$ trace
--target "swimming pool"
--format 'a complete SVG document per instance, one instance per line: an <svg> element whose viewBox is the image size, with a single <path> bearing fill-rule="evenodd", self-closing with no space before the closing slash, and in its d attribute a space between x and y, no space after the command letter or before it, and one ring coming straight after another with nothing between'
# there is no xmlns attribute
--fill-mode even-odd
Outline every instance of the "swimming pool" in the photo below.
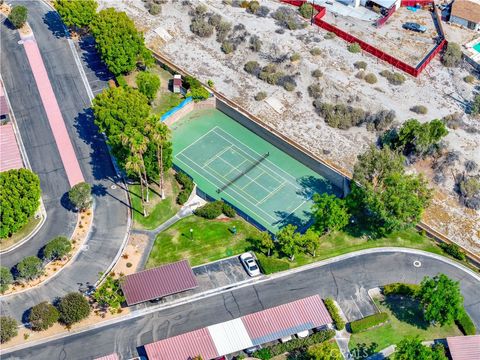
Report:
<svg viewBox="0 0 480 360"><path fill-rule="evenodd" d="M473 48L474 50L480 53L480 42L476 44L473 46Z"/></svg>

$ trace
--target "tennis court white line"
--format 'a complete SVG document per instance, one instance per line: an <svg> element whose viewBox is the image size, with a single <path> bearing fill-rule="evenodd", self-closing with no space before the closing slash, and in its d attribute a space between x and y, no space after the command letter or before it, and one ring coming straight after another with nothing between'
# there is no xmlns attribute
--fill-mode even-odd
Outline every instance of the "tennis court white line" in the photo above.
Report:
<svg viewBox="0 0 480 360"><path fill-rule="evenodd" d="M258 202L257 201L257 206L263 203L268 199L278 192L286 183L287 182L282 182L279 186L272 191L266 196Z"/></svg>
<svg viewBox="0 0 480 360"><path fill-rule="evenodd" d="M215 131L215 128L212 129L200 137L195 141L189 145L180 152L177 155L177 156L182 154L184 152L189 148L195 144L206 136L210 133Z"/></svg>
<svg viewBox="0 0 480 360"><path fill-rule="evenodd" d="M204 168L210 165L210 163L211 163L217 159L226 152L231 149L233 145L230 146L226 148L222 151L221 151L214 156L203 165L202 168ZM186 156L185 154L184 156Z"/></svg>
<svg viewBox="0 0 480 360"><path fill-rule="evenodd" d="M251 151L257 155L261 156L263 156L246 145L241 141L235 138L227 133L222 129L217 126L212 129L213 131L214 129L215 134L219 136L229 143L236 146L235 143L227 139L216 131L217 127L218 128L225 134L226 134ZM295 183L291 183L296 187L297 186L296 182L296 178L295 178L284 170L272 162L267 159L266 159L269 164L271 164L289 177L293 179ZM244 150L243 150L237 146L240 150L246 154L251 158L254 158ZM277 173L274 171L280 177L285 179L286 181L285 177L281 176Z"/></svg>
<svg viewBox="0 0 480 360"><path fill-rule="evenodd" d="M242 165L247 161L248 161L245 157L244 159L240 164L235 167L231 167L233 168L227 173L224 175L226 176L232 172L232 171L236 170L241 171L237 169ZM233 165L222 158L219 159L223 161L226 163L231 166Z"/></svg>
<svg viewBox="0 0 480 360"><path fill-rule="evenodd" d="M264 174L266 174L262 169L261 173L254 178L250 181L244 186L240 188L240 187L238 188L242 190L242 191L253 182L257 183L256 180L258 178Z"/></svg>
<svg viewBox="0 0 480 360"><path fill-rule="evenodd" d="M262 216L260 215L252 209L247 207L247 211L249 211L262 220L267 224L272 225L272 223L278 221L278 219L270 215L264 211L260 208L256 208L259 210L271 219L270 221L269 221ZM198 174L198 175L203 178L207 177L195 170L189 165L180 159L179 159L177 154L177 161L179 161L194 172ZM240 197L247 201L249 203L254 207L256 207L255 204L241 194L236 191L232 188L231 187L225 190L230 190L230 189ZM216 187L218 187L215 183L207 179L207 181ZM191 159L184 155L181 155L185 157L191 161Z"/></svg>

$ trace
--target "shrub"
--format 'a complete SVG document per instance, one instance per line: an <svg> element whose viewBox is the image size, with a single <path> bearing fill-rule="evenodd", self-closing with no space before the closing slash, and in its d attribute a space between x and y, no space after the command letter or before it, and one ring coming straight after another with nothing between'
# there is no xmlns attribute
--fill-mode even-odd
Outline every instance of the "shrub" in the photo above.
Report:
<svg viewBox="0 0 480 360"><path fill-rule="evenodd" d="M0 341L2 344L8 341L12 338L16 336L17 336L18 332L17 325L17 321L14 319L8 316L0 316Z"/></svg>
<svg viewBox="0 0 480 360"><path fill-rule="evenodd" d="M142 71L137 75L136 79L136 83L139 91L147 97L151 101L155 99L158 91L160 87L160 80L159 76L155 74L150 72Z"/></svg>
<svg viewBox="0 0 480 360"><path fill-rule="evenodd" d="M160 14L162 9L160 4L153 3L150 7L149 12L152 15L156 15Z"/></svg>
<svg viewBox="0 0 480 360"><path fill-rule="evenodd" d="M447 47L442 57L442 63L447 67L455 67L459 65L461 63L462 59L462 52L460 46L456 43L452 42L448 42Z"/></svg>
<svg viewBox="0 0 480 360"><path fill-rule="evenodd" d="M364 110L359 108L354 108L350 106L342 104L334 104L323 103L317 100L314 104L320 116L322 116L327 124L332 127L342 129L347 129L353 126L357 126L363 123L366 118L366 114Z"/></svg>
<svg viewBox="0 0 480 360"><path fill-rule="evenodd" d="M466 261L466 256L462 249L457 244L453 243L448 244L446 243L441 243L440 246L444 252L458 260L462 261Z"/></svg>
<svg viewBox="0 0 480 360"><path fill-rule="evenodd" d="M271 16L276 20L277 20L277 24L284 28L291 30L295 30L307 26L297 18L297 12L293 9L285 6L281 6L274 11Z"/></svg>
<svg viewBox="0 0 480 360"><path fill-rule="evenodd" d="M328 40L328 39L332 39L336 37L336 34L332 32L327 32L327 34L323 37Z"/></svg>
<svg viewBox="0 0 480 360"><path fill-rule="evenodd" d="M315 99L317 99L321 97L323 93L323 90L319 84L313 84L309 86L307 90L308 90L309 96Z"/></svg>
<svg viewBox="0 0 480 360"><path fill-rule="evenodd" d="M8 268L1 266L0 269L0 293L3 294L8 288L13 281L13 276L11 272Z"/></svg>
<svg viewBox="0 0 480 360"><path fill-rule="evenodd" d="M248 73L257 76L260 72L261 68L259 63L256 61L248 61L244 66L244 70Z"/></svg>
<svg viewBox="0 0 480 360"><path fill-rule="evenodd" d="M83 211L87 209L91 206L92 202L91 189L91 185L85 182L82 182L75 185L69 190L68 195L70 201L73 206L80 211Z"/></svg>
<svg viewBox="0 0 480 360"><path fill-rule="evenodd" d="M322 52L320 48L316 47L310 50L310 54L314 56L318 56L322 54Z"/></svg>
<svg viewBox="0 0 480 360"><path fill-rule="evenodd" d="M265 81L269 84L273 85L277 85L279 81L284 75L282 72L271 72L268 70L264 70L269 67L267 66L262 69L262 70L258 76L261 80Z"/></svg>
<svg viewBox="0 0 480 360"><path fill-rule="evenodd" d="M256 35L252 35L250 38L249 42L250 44L250 49L255 52L259 52L261 50L262 42L258 36Z"/></svg>
<svg viewBox="0 0 480 360"><path fill-rule="evenodd" d="M214 28L214 27L201 18L196 18L191 22L190 29L194 34L195 34L200 37L209 37L213 34Z"/></svg>
<svg viewBox="0 0 480 360"><path fill-rule="evenodd" d="M350 323L351 332L353 333L357 333L368 329L374 326L380 325L381 324L387 321L388 317L388 313L378 313L366 317L362 319L354 321Z"/></svg>
<svg viewBox="0 0 480 360"><path fill-rule="evenodd" d="M53 325L59 320L60 315L57 309L53 305L48 303L49 302L44 301L32 307L30 311L29 318L29 322L33 330L38 331L46 330Z"/></svg>
<svg viewBox="0 0 480 360"><path fill-rule="evenodd" d="M267 98L267 93L263 91L261 91L257 93L254 98L255 98L256 101L261 101Z"/></svg>
<svg viewBox="0 0 480 360"><path fill-rule="evenodd" d="M228 54L232 53L235 49L235 48L232 42L230 41L223 41L221 46L221 50L226 54Z"/></svg>
<svg viewBox="0 0 480 360"><path fill-rule="evenodd" d="M36 278L40 276L43 272L42 261L38 257L34 256L29 256L20 261L16 266L19 278L27 280L31 280Z"/></svg>
<svg viewBox="0 0 480 360"><path fill-rule="evenodd" d="M301 59L301 55L299 53L295 53L290 56L290 61L292 62L299 61Z"/></svg>
<svg viewBox="0 0 480 360"><path fill-rule="evenodd" d="M396 85L400 85L404 83L406 79L404 75L400 73L396 72L392 72L388 70L384 70L380 72L380 75L386 78L390 84Z"/></svg>
<svg viewBox="0 0 480 360"><path fill-rule="evenodd" d="M272 357L272 355L269 348L263 348L255 352L255 358L257 358L261 360L270 360Z"/></svg>
<svg viewBox="0 0 480 360"><path fill-rule="evenodd" d="M309 19L312 17L316 16L316 15L318 12L312 5L306 2L299 7L299 11L302 17Z"/></svg>
<svg viewBox="0 0 480 360"><path fill-rule="evenodd" d="M312 71L312 77L317 78L319 78L323 76L323 72L319 69L315 69L317 70Z"/></svg>
<svg viewBox="0 0 480 360"><path fill-rule="evenodd" d="M464 77L464 81L467 83L471 84L475 81L475 77L472 75L468 75Z"/></svg>
<svg viewBox="0 0 480 360"><path fill-rule="evenodd" d="M255 14L256 15L260 17L265 17L269 14L270 10L267 6L261 5L257 10Z"/></svg>
<svg viewBox="0 0 480 360"><path fill-rule="evenodd" d="M463 308L455 322L460 329L464 334L465 335L475 335L476 333L476 328L472 320L465 310Z"/></svg>
<svg viewBox="0 0 480 360"><path fill-rule="evenodd" d="M322 343L313 345L308 348L307 353L309 357L308 359L313 360L340 360L344 359L338 347L335 342L324 342Z"/></svg>
<svg viewBox="0 0 480 360"><path fill-rule="evenodd" d="M86 318L90 313L90 306L86 298L82 294L75 292L71 292L64 296L61 300L58 306L58 309L60 313L60 319L64 324L69 325L80 321Z"/></svg>
<svg viewBox="0 0 480 360"><path fill-rule="evenodd" d="M334 300L330 298L325 298L324 303L327 309L331 316L335 326L338 330L343 330L345 326L345 323L339 312L337 307L334 302Z"/></svg>
<svg viewBox="0 0 480 360"><path fill-rule="evenodd" d="M388 285L383 286L382 291L385 296L396 295L401 295L406 296L415 297L417 293L419 290L419 285L413 284L402 283L396 282L398 283L386 284Z"/></svg>
<svg viewBox="0 0 480 360"><path fill-rule="evenodd" d="M255 0L249 2L247 7L247 11L253 14L256 14L260 6L259 2Z"/></svg>
<svg viewBox="0 0 480 360"><path fill-rule="evenodd" d="M123 87L127 87L128 85L126 80L124 76L123 75L119 75L117 76L116 77L116 81L118 85L118 86Z"/></svg>
<svg viewBox="0 0 480 360"><path fill-rule="evenodd" d="M474 98L471 105L471 115L476 116L480 114L480 94L476 94Z"/></svg>
<svg viewBox="0 0 480 360"><path fill-rule="evenodd" d="M234 218L236 215L236 211L229 205L225 203L223 203L222 211L224 215L225 215L230 218Z"/></svg>
<svg viewBox="0 0 480 360"><path fill-rule="evenodd" d="M361 46L357 43L352 43L347 46L348 51L352 53L358 53L362 51Z"/></svg>
<svg viewBox="0 0 480 360"><path fill-rule="evenodd" d="M268 257L262 254L256 254L259 265L261 268L263 273L268 274L266 275L271 274L276 272L288 270L290 267L290 265L288 261L271 257Z"/></svg>
<svg viewBox="0 0 480 360"><path fill-rule="evenodd" d="M423 114L421 115L427 114L428 110L428 108L426 106L422 105L416 105L412 107L411 106L410 111L411 111L418 114Z"/></svg>
<svg viewBox="0 0 480 360"><path fill-rule="evenodd" d="M179 193L177 197L177 203L181 205L185 204L193 190L194 186L193 180L187 175L185 173L181 172L176 172L175 177L176 181L181 185L182 189Z"/></svg>
<svg viewBox="0 0 480 360"><path fill-rule="evenodd" d="M377 78L373 73L369 73L365 75L364 79L367 83L371 84L375 84L377 82Z"/></svg>
<svg viewBox="0 0 480 360"><path fill-rule="evenodd" d="M221 215L223 211L223 207L224 205L223 201L216 201L208 203L201 207L196 209L194 212L195 215L208 219L214 219Z"/></svg>
<svg viewBox="0 0 480 360"><path fill-rule="evenodd" d="M44 258L49 260L56 259L61 259L70 252L72 248L71 243L69 239L63 236L59 236L49 241L45 247L43 252Z"/></svg>
<svg viewBox="0 0 480 360"><path fill-rule="evenodd" d="M125 300L125 298L121 290L120 279L116 279L110 274L99 287L97 287L92 297L97 301L99 305L116 309L120 309L121 305Z"/></svg>
<svg viewBox="0 0 480 360"><path fill-rule="evenodd" d="M126 265L127 268L130 268L134 265L130 262L127 262Z"/></svg>
<svg viewBox="0 0 480 360"><path fill-rule="evenodd" d="M284 82L283 86L285 90L290 91L291 91L295 90L296 85L294 83L286 81L287 82Z"/></svg>
<svg viewBox="0 0 480 360"><path fill-rule="evenodd" d="M26 7L21 5L16 5L18 6L13 6L9 15L8 14L8 19L16 29L20 28L25 24L27 20L28 10Z"/></svg>
<svg viewBox="0 0 480 360"><path fill-rule="evenodd" d="M355 76L356 78L364 80L363 79L365 78L366 74L364 70L360 70Z"/></svg>
<svg viewBox="0 0 480 360"><path fill-rule="evenodd" d="M357 69L359 69L366 70L367 66L367 63L364 61L358 61L354 63L354 67Z"/></svg>

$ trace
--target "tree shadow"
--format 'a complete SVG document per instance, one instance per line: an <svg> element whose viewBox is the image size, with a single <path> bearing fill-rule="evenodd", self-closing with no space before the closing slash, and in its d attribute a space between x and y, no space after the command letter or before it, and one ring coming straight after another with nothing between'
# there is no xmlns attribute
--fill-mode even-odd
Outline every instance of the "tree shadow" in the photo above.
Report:
<svg viewBox="0 0 480 360"><path fill-rule="evenodd" d="M30 329L32 327L26 325L29 324L29 319L31 312L32 308L28 308L30 309L25 310L22 315L22 319L21 320L25 327Z"/></svg>
<svg viewBox="0 0 480 360"><path fill-rule="evenodd" d="M74 212L78 212L78 211L69 199L68 192L65 192L62 196L60 200L60 203L66 210Z"/></svg>
<svg viewBox="0 0 480 360"><path fill-rule="evenodd" d="M107 81L113 78L113 75L109 71L107 67L103 62L100 57L97 51L94 37L91 35L85 35L87 36L82 36L79 42L80 49L82 50L82 59L87 65L90 70L94 72L95 76L102 81Z"/></svg>
<svg viewBox="0 0 480 360"><path fill-rule="evenodd" d="M57 12L53 11L50 11L45 14L43 18L43 22L46 24L48 28L56 38L60 38L67 37L68 33L66 28L60 17Z"/></svg>
<svg viewBox="0 0 480 360"><path fill-rule="evenodd" d="M294 213L290 213L283 211L275 211L275 216L279 219L273 223L273 225L278 226L280 229L290 224L291 224L297 227L297 229L303 229L306 225L306 223L298 216Z"/></svg>
<svg viewBox="0 0 480 360"><path fill-rule="evenodd" d="M298 179L297 178L297 183L302 187L296 193L301 196L306 200L311 199L315 193L335 193L335 192L331 184L324 179L310 175L308 176L304 176Z"/></svg>
<svg viewBox="0 0 480 360"><path fill-rule="evenodd" d="M2 22L2 24L10 30L16 31L16 29L14 25L10 22L11 21L7 19L9 18L5 18Z"/></svg>
<svg viewBox="0 0 480 360"><path fill-rule="evenodd" d="M105 185L97 183L92 186L92 188L91 192L93 196L98 197L103 197L107 195L108 193L108 191Z"/></svg>
<svg viewBox="0 0 480 360"><path fill-rule="evenodd" d="M374 342L367 345L366 343L361 343L357 344L357 346L350 351L351 354L354 360L361 360L366 359L371 356L377 352L378 344ZM377 359L381 359L380 357Z"/></svg>
<svg viewBox="0 0 480 360"><path fill-rule="evenodd" d="M424 318L422 307L418 301L406 296L388 296L381 303L388 308L397 319L401 321L416 327L420 329L426 330L430 325Z"/></svg>

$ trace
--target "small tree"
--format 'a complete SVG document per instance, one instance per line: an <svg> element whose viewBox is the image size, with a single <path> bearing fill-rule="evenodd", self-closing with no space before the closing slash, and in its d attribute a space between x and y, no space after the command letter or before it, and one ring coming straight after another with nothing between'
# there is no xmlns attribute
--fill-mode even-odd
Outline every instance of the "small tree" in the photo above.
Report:
<svg viewBox="0 0 480 360"><path fill-rule="evenodd" d="M90 207L92 203L91 189L91 185L85 182L76 184L72 187L68 193L69 199L76 209L83 211Z"/></svg>
<svg viewBox="0 0 480 360"><path fill-rule="evenodd" d="M0 266L0 293L2 293L2 294L7 290L9 286L13 281L13 277L11 271L7 268L2 266L1 268Z"/></svg>
<svg viewBox="0 0 480 360"><path fill-rule="evenodd" d="M38 257L34 256L29 256L20 261L15 268L17 269L19 278L26 280L31 280L36 278L43 273L42 262Z"/></svg>
<svg viewBox="0 0 480 360"><path fill-rule="evenodd" d="M28 10L26 7L21 5L16 5L18 6L13 6L10 13L8 17L8 19L16 29L20 28L25 24L27 20Z"/></svg>
<svg viewBox="0 0 480 360"><path fill-rule="evenodd" d="M68 325L78 322L82 320L87 317L90 313L90 306L86 298L81 294L76 292L72 292L64 296L61 300L58 306L58 309L60 313L60 320L64 323Z"/></svg>
<svg viewBox="0 0 480 360"><path fill-rule="evenodd" d="M55 8L60 15L63 21L67 26L71 27L82 28L90 25L96 15L96 10L99 4L94 0L77 0L73 1L69 0L56 0L53 4Z"/></svg>
<svg viewBox="0 0 480 360"><path fill-rule="evenodd" d="M301 242L305 250L308 251L314 258L316 255L316 251L317 251L320 244L318 235L314 230L310 228L306 232L301 238Z"/></svg>
<svg viewBox="0 0 480 360"><path fill-rule="evenodd" d="M155 99L157 93L160 86L160 80L159 76L153 73L145 71L141 71L136 78L136 83L139 91L147 97L151 101Z"/></svg>
<svg viewBox="0 0 480 360"><path fill-rule="evenodd" d="M261 233L257 243L258 248L264 253L266 253L268 257L269 256L271 255L271 251L275 248L275 244L269 232L266 231Z"/></svg>
<svg viewBox="0 0 480 360"><path fill-rule="evenodd" d="M59 319L59 313L57 309L52 305L45 301L32 307L29 316L29 322L33 330L38 331L45 330L54 325Z"/></svg>
<svg viewBox="0 0 480 360"><path fill-rule="evenodd" d="M344 359L338 348L334 342L325 341L325 342L318 344L313 345L308 348L307 353L309 355L309 359L314 360L339 360Z"/></svg>
<svg viewBox="0 0 480 360"><path fill-rule="evenodd" d="M72 248L71 243L67 237L60 236L53 239L46 245L43 253L45 258L50 260L55 259L61 259L70 252Z"/></svg>
<svg viewBox="0 0 480 360"><path fill-rule="evenodd" d="M460 47L457 43L449 42L448 41L447 47L442 57L442 63L447 67L455 67L457 66L461 63L462 59L462 51Z"/></svg>
<svg viewBox="0 0 480 360"><path fill-rule="evenodd" d="M447 357L445 356L444 349L442 345L438 346L436 345L432 348L423 345L421 341L418 337L413 338L406 338L400 341L397 346L394 357L395 360L413 360L411 359L420 360L447 360Z"/></svg>
<svg viewBox="0 0 480 360"><path fill-rule="evenodd" d="M93 296L96 301L102 306L109 307L116 309L120 308L122 303L125 301L125 297L124 297L120 287L120 279L115 279L111 276L108 276L102 284L102 285L97 288Z"/></svg>
<svg viewBox="0 0 480 360"><path fill-rule="evenodd" d="M459 283L452 280L442 273L432 278L425 277L421 284L419 292L419 298L424 308L424 316L427 321L439 323L440 325L450 324L457 319L463 307L463 298L460 292Z"/></svg>
<svg viewBox="0 0 480 360"><path fill-rule="evenodd" d="M312 209L314 220L314 225L316 230L322 233L329 231L335 231L340 230L347 226L349 221L349 214L344 200L338 198L334 195L329 195L324 193L320 195L316 193L313 197L313 203Z"/></svg>
<svg viewBox="0 0 480 360"><path fill-rule="evenodd" d="M16 336L17 336L18 332L17 328L17 324L16 320L8 316L0 316L0 339L1 343L4 343L8 341L12 338Z"/></svg>
<svg viewBox="0 0 480 360"><path fill-rule="evenodd" d="M289 224L282 228L276 235L280 249L292 262L294 260L295 256L299 251L301 244L301 235L296 232L297 227L291 224Z"/></svg>

